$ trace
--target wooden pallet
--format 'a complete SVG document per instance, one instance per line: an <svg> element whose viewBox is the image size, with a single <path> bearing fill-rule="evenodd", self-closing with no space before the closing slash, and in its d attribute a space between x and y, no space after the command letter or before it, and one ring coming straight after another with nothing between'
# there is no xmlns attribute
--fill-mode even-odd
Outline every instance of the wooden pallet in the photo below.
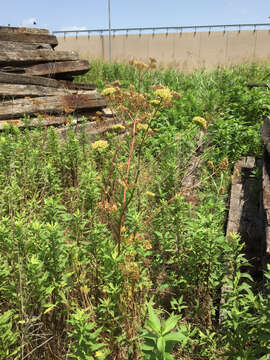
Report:
<svg viewBox="0 0 270 360"><path fill-rule="evenodd" d="M96 112L106 108L106 100L96 91L96 87L92 84L78 83L73 81L75 76L87 73L90 68L89 61L81 60L76 52L70 51L56 51L57 38L45 29L0 26L0 130L8 123L22 126L40 124L40 115L44 118L43 122L44 126L67 126L67 117L72 116L77 119L84 117L93 119ZM27 122L20 119L27 118Z"/></svg>

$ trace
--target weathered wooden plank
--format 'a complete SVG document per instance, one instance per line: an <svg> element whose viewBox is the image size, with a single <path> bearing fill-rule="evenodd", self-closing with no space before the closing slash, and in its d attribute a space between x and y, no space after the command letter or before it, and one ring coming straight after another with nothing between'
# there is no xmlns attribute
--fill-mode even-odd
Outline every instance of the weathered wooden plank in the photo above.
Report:
<svg viewBox="0 0 270 360"><path fill-rule="evenodd" d="M262 170L262 161L251 157L245 157L235 164L232 180L230 204L226 235L229 242L232 240L232 234L239 234L244 245L244 251L247 258L252 266L241 270L248 272L252 276L255 281L261 281L263 277L264 222L264 213L262 203L262 180L261 176ZM225 302L226 293L229 286L225 284L221 291L221 305ZM228 315L222 311L220 314L220 323Z"/></svg>
<svg viewBox="0 0 270 360"><path fill-rule="evenodd" d="M270 118L268 118L270 117L266 118L263 125L262 126L261 131L261 135L265 145L266 149L270 155Z"/></svg>
<svg viewBox="0 0 270 360"><path fill-rule="evenodd" d="M72 113L76 111L86 110L94 108L102 108L106 106L106 102L104 98L95 91L93 91L86 94L70 95L48 96L33 98L16 99L11 101L4 101L0 102L0 119L6 120L8 119L21 117L25 115L39 114L45 113L49 114L58 113Z"/></svg>
<svg viewBox="0 0 270 360"><path fill-rule="evenodd" d="M58 75L63 74L73 76L82 75L86 73L90 70L89 62L86 60L78 60L74 61L68 61L52 62L41 64L33 65L28 67L24 69L25 73L31 75L36 75L41 76L48 75L52 77L56 74Z"/></svg>
<svg viewBox="0 0 270 360"><path fill-rule="evenodd" d="M58 77L64 75L69 77L72 76L82 75L86 73L90 70L89 62L86 60L76 60L74 61L64 61L41 63L43 64L30 65L25 67L7 66L2 68L2 72L14 73L18 73L31 75L36 76L48 76L53 77L57 76Z"/></svg>
<svg viewBox="0 0 270 360"><path fill-rule="evenodd" d="M56 61L68 61L79 60L79 57L77 53L72 51L62 51L40 50L33 50L25 51L14 51L0 52L0 65L5 66L9 66L18 65L22 66L45 62Z"/></svg>
<svg viewBox="0 0 270 360"><path fill-rule="evenodd" d="M58 45L58 43L57 39L55 35L47 34L34 33L24 32L18 33L20 32L0 32L0 41L12 41L28 43L42 43L49 44L54 47Z"/></svg>
<svg viewBox="0 0 270 360"><path fill-rule="evenodd" d="M264 217L261 200L262 198L262 179L261 175L262 171L262 161L254 158L255 157L246 157L235 164L232 180L230 207L227 228L227 237L230 238L230 234L234 233L238 233L245 245L244 251L248 259L253 266L249 271L253 277L259 279L262 275L262 252L264 237Z"/></svg>
<svg viewBox="0 0 270 360"><path fill-rule="evenodd" d="M22 33L37 34L42 34L46 35L50 34L49 30L47 29L35 28L19 27L1 26L0 27L0 33L5 33L18 34Z"/></svg>
<svg viewBox="0 0 270 360"><path fill-rule="evenodd" d="M59 116L60 117L50 115L46 115L44 114L41 120L36 117L30 119L26 121L23 121L19 119L11 119L3 121L0 121L0 130L4 130L7 125L12 125L23 128L30 127L36 127L40 125L46 126L55 125L64 125L68 124L68 120L69 121L67 117Z"/></svg>
<svg viewBox="0 0 270 360"><path fill-rule="evenodd" d="M268 151L265 151L265 154L263 164L263 176L262 174L263 180L263 206L265 214L265 245L263 250L265 250L263 265L263 266L266 271L266 266L270 261L270 157Z"/></svg>
<svg viewBox="0 0 270 360"><path fill-rule="evenodd" d="M92 111L90 110L86 117L81 115L76 116L74 119L70 120L66 114L66 116L60 115L54 115L42 114L42 118L34 117L28 119L30 120L24 121L23 121L19 119L11 119L3 121L4 120L0 121L0 130L3 130L6 126L7 125L15 125L18 127L26 128L27 127L35 127L41 125L43 126L62 125L76 124L86 120L91 121L91 117L95 118L96 116L96 111Z"/></svg>
<svg viewBox="0 0 270 360"><path fill-rule="evenodd" d="M9 66L5 66L1 68L1 71L7 73L13 73L24 74L25 72L24 68L23 67Z"/></svg>
<svg viewBox="0 0 270 360"><path fill-rule="evenodd" d="M78 83L70 82L62 80L58 81L54 79L36 76L24 75L19 74L5 73L0 71L0 83L15 84L32 85L36 85L52 87L57 88L64 88L78 90L92 90L96 88L96 86L92 84Z"/></svg>
<svg viewBox="0 0 270 360"><path fill-rule="evenodd" d="M77 90L69 90L64 88L48 87L36 85L11 84L6 84L0 83L0 98L15 98L29 96L31 97L36 96L45 96L60 95L71 94L75 92L77 92Z"/></svg>
<svg viewBox="0 0 270 360"><path fill-rule="evenodd" d="M241 219L243 215L243 209L245 205L247 198L247 194L244 194L246 188L245 183L248 179L247 175L243 177L243 171L250 171L255 168L255 157L248 157L238 161L235 165L234 170L232 178L231 194L230 201L230 208L227 226L227 234L228 236L233 233L239 233L241 225Z"/></svg>
<svg viewBox="0 0 270 360"><path fill-rule="evenodd" d="M75 90L82 90L80 91L87 90L94 90L96 89L96 85L92 84L84 83L72 82L64 80L54 80L57 81L59 89L60 88L65 88Z"/></svg>
<svg viewBox="0 0 270 360"><path fill-rule="evenodd" d="M4 41L0 41L0 47L1 51L19 51L23 50L27 51L30 50L34 50L43 49L52 50L52 46L50 44L40 43L32 43L16 42Z"/></svg>
<svg viewBox="0 0 270 360"><path fill-rule="evenodd" d="M114 111L113 113L112 109L108 108L104 108L103 110L102 108L102 114L106 117L110 118L114 117Z"/></svg>
<svg viewBox="0 0 270 360"><path fill-rule="evenodd" d="M95 110L91 111L91 110L85 115L77 115L73 119L69 119L68 116L43 114L41 118L34 117L30 118L26 121L23 121L19 119L11 119L3 121L0 121L0 131L4 129L7 125L14 125L21 128L41 126L56 126L63 125L65 126L70 125L74 125L86 122L87 133L97 134L97 131L101 130L103 133L105 130L112 130L112 125L119 123L119 119L113 119L102 116L102 122L96 122L97 115ZM63 132L64 128L59 128L59 132Z"/></svg>
<svg viewBox="0 0 270 360"><path fill-rule="evenodd" d="M95 140L96 136L112 130L113 125L117 123L119 123L119 119L114 119L104 118L102 122L88 122L84 124L78 124L76 127L76 132L79 136L82 132L85 132L88 136L89 141L91 142ZM60 138L65 139L70 128L66 126L66 127L54 129L59 134Z"/></svg>
<svg viewBox="0 0 270 360"><path fill-rule="evenodd" d="M269 84L267 83L245 83L246 86L250 89L254 88L255 87L264 87L269 88Z"/></svg>

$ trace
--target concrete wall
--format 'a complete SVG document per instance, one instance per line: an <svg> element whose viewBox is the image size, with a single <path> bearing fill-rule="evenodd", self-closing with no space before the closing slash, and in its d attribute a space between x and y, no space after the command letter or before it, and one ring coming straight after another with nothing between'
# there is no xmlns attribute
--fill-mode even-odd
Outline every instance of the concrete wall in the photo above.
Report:
<svg viewBox="0 0 270 360"><path fill-rule="evenodd" d="M212 68L218 65L223 66L228 66L239 63L257 61L270 59L270 30L258 30L254 31L246 30L239 31L218 31L210 32L155 34L116 35L112 36L112 52L113 60L122 62L127 61L133 58L139 60L146 62L152 57L157 59L159 65L167 66L173 65L178 67L179 69L187 71L198 68ZM102 35L90 36L78 36L77 38L72 36L62 37L58 37L58 50L72 50L77 51L82 58L91 59L101 59L107 61L109 58L108 47L108 36Z"/></svg>

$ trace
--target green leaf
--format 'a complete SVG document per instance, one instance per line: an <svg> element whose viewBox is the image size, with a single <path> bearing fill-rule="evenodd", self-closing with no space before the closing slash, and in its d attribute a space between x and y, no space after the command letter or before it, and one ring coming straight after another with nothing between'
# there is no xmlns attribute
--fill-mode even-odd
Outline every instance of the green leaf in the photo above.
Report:
<svg viewBox="0 0 270 360"><path fill-rule="evenodd" d="M148 345L144 343L140 346L143 352L144 351L148 351L146 352L151 351L152 351L156 348L155 347L154 345L150 346L152 345Z"/></svg>
<svg viewBox="0 0 270 360"><path fill-rule="evenodd" d="M146 323L146 327L147 326L152 330L158 334L161 334L161 325L160 321L158 317L155 313L153 308L151 304L150 305L149 303L148 308L149 317Z"/></svg>
<svg viewBox="0 0 270 360"><path fill-rule="evenodd" d="M170 332L177 324L181 317L173 314L171 314L169 318L162 324L162 335L164 335Z"/></svg>
<svg viewBox="0 0 270 360"><path fill-rule="evenodd" d="M186 337L185 335L180 332L175 332L168 334L164 336L164 337L166 341L173 341L177 343L178 342L182 342Z"/></svg>
<svg viewBox="0 0 270 360"><path fill-rule="evenodd" d="M158 338L157 343L157 348L160 354L161 353L163 356L165 352L166 343L165 342L164 336L163 338L162 336Z"/></svg>

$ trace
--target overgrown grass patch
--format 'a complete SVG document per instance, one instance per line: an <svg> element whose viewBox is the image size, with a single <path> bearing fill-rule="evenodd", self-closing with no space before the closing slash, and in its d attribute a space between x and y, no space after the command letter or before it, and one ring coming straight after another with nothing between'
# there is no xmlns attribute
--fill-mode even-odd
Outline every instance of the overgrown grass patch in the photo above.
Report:
<svg viewBox="0 0 270 360"><path fill-rule="evenodd" d="M174 70L156 70L138 62L125 65L93 62L89 73L79 80L96 83L120 120L113 133L103 135L91 144L83 130L79 135L71 125L66 141L61 142L53 128L20 131L17 127L9 127L0 135L0 206L1 212L0 237L0 359L175 359L266 359L269 352L269 294L254 294L250 284L240 270L245 261L237 234L230 243L226 240L223 229L232 167L237 160L246 155L262 156L263 150L259 129L270 105L268 91L264 89L249 90L244 86L247 81L261 82L270 72L268 66L248 65L208 72L200 71L185 75ZM226 282L225 303L220 304L221 290ZM219 321L219 313L225 314L223 321ZM116 136L124 128L126 135Z"/></svg>

